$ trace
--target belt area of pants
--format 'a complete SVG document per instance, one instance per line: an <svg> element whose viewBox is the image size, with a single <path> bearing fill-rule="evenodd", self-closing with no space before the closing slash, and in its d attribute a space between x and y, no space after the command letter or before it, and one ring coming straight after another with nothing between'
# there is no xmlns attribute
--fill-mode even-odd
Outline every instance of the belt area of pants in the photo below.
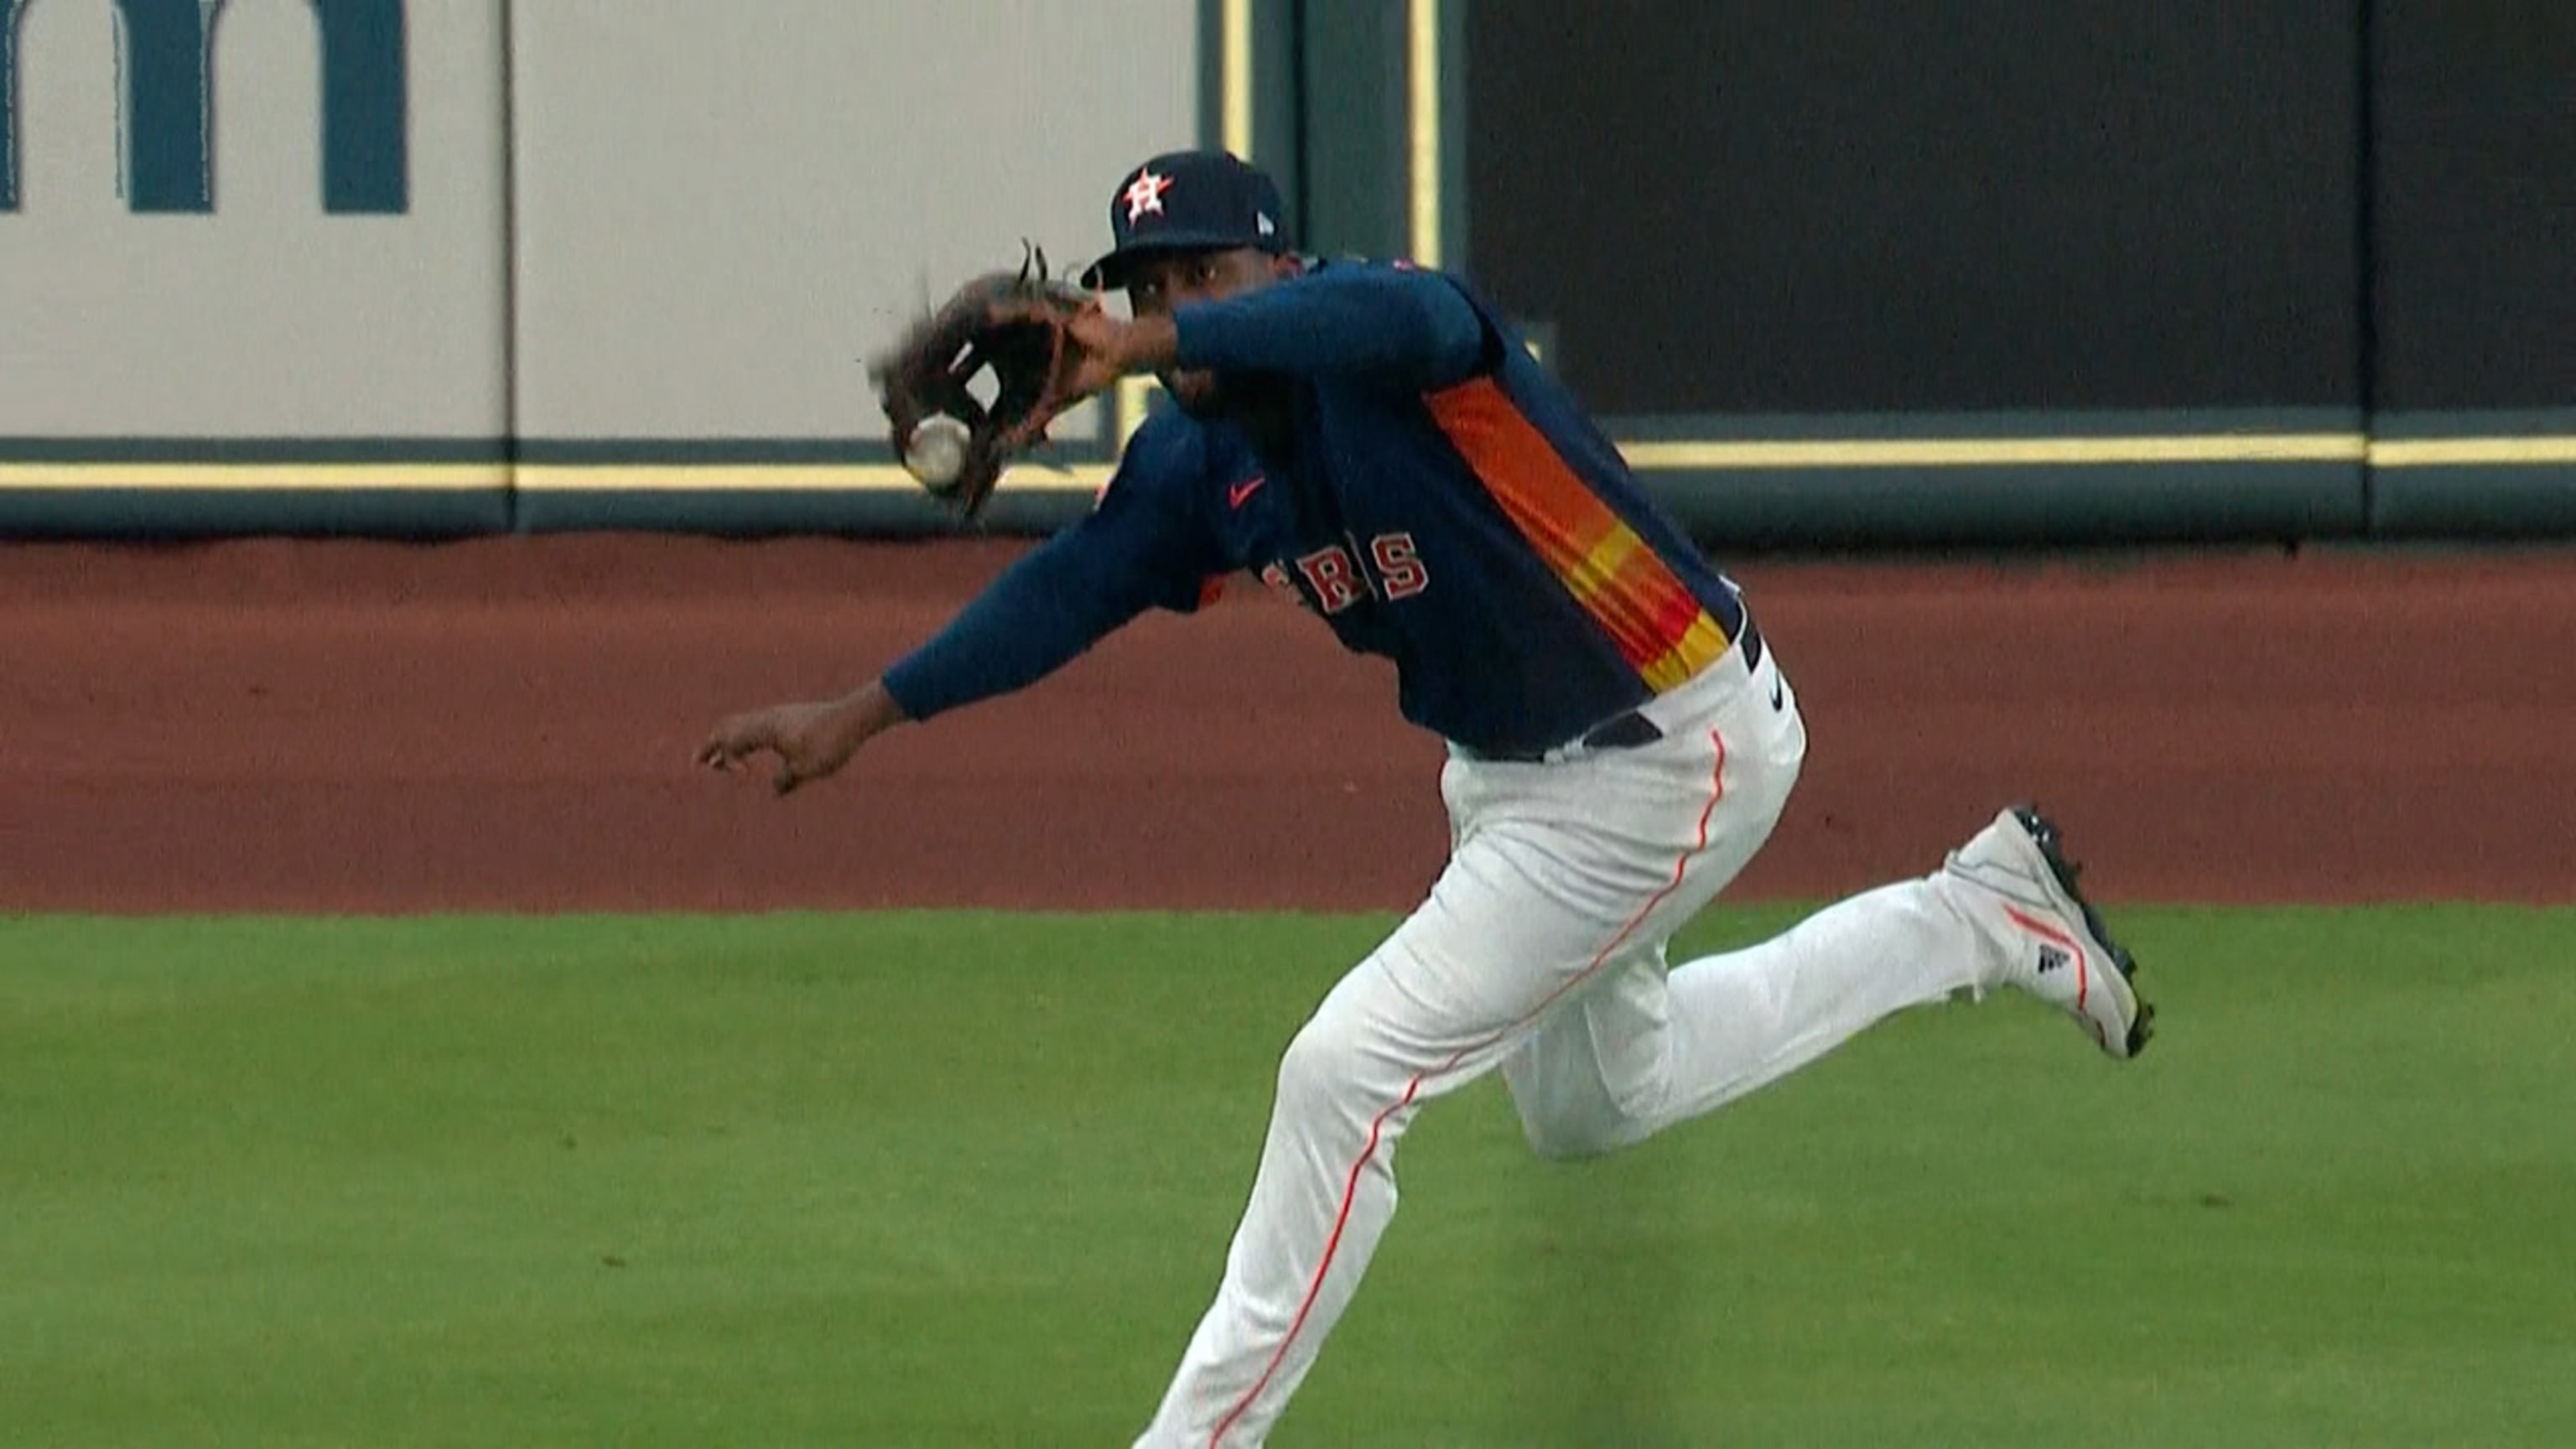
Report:
<svg viewBox="0 0 2576 1449"><path fill-rule="evenodd" d="M1632 708L1594 726L1568 745L1539 750L1505 751L1479 750L1474 753L1477 759L1502 763L1545 763L1550 755L1570 746L1586 752L1638 747L1663 738L1662 729L1638 710ZM1737 641L1748 673L1759 667L1764 651L1762 636L1748 615Z"/></svg>

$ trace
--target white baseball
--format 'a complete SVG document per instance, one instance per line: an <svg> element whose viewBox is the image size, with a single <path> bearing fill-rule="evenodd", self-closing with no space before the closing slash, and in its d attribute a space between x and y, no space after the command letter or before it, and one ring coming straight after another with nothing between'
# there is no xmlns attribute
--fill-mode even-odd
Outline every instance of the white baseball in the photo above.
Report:
<svg viewBox="0 0 2576 1449"><path fill-rule="evenodd" d="M940 488L954 483L962 470L969 433L965 423L942 413L927 419L917 426L904 456L904 467L925 486Z"/></svg>

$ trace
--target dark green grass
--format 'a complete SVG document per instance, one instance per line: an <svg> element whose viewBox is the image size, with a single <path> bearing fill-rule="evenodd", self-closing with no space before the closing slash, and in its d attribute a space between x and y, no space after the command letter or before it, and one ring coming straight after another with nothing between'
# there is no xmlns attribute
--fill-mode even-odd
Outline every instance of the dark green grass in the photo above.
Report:
<svg viewBox="0 0 2576 1449"><path fill-rule="evenodd" d="M1254 1159L1276 1053L1319 993L1387 924L1378 919L902 916L254 923L0 920L0 1441L46 1446L1124 1444L1141 1425L1210 1289ZM2123 911L2166 1025L2140 1063L2102 1061L2067 1023L2019 997L1901 1017L1776 1088L1612 1160L1552 1167L1529 1158L1494 1081L1427 1110L1400 1156L1405 1203L1360 1296L1274 1442L1283 1445L2531 1445L2576 1440L2576 913L2425 908L2361 913ZM1786 913L1716 912L1684 947L1767 934Z"/></svg>

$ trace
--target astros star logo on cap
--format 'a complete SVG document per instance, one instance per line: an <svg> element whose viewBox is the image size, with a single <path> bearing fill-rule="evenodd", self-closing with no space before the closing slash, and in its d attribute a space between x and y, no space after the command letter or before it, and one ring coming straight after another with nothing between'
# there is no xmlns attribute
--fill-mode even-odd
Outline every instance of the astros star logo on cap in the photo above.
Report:
<svg viewBox="0 0 2576 1449"><path fill-rule="evenodd" d="M1161 197L1173 184L1171 177L1157 174L1148 167L1142 170L1123 193L1127 208L1127 219L1131 225L1148 211L1163 213Z"/></svg>

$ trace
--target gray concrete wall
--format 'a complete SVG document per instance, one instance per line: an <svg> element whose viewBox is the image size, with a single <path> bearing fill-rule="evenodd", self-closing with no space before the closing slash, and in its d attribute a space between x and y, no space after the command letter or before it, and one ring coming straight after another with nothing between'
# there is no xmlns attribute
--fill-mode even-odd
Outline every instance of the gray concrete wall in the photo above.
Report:
<svg viewBox="0 0 2576 1449"><path fill-rule="evenodd" d="M506 420L504 128L501 8L497 0L411 0L408 29L410 209L398 215L328 215L322 210L319 37L310 0L230 0L217 12L210 45L211 213L136 214L124 194L118 10L105 0L28 0L18 20L18 210L0 214L0 436L97 438L196 437L499 436Z"/></svg>
<svg viewBox="0 0 2576 1449"><path fill-rule="evenodd" d="M521 430L530 437L815 437L875 429L856 358L971 273L1017 263L1024 235L1068 266L1106 247L1108 194L1139 158L1195 139L1197 80L1193 0L760 0L722 7L699 0L521 0L512 31L519 198L517 347Z"/></svg>
<svg viewBox="0 0 2576 1449"><path fill-rule="evenodd" d="M374 2L400 19L404 127L398 212L325 212L324 38L312 0L223 0L208 31L207 211L143 211L168 184L169 118L189 109L176 89L134 79L189 47L165 32L179 11L147 0L0 0L16 36L11 112L16 158L0 208L0 439L463 440L872 439L882 425L856 361L925 300L979 269L1016 262L1023 235L1071 266L1105 245L1107 194L1134 160L1197 134L1196 0L415 0Z"/></svg>

